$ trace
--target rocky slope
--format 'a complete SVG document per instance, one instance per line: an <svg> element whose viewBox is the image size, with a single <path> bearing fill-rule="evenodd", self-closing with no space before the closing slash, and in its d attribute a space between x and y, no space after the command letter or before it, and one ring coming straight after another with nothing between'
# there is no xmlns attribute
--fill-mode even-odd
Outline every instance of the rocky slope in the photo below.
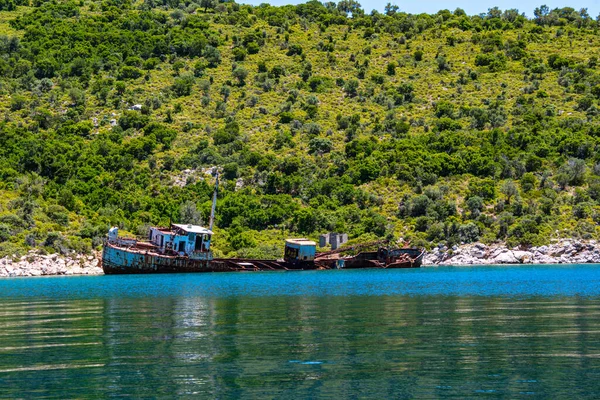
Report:
<svg viewBox="0 0 600 400"><path fill-rule="evenodd" d="M501 244L487 246L481 243L475 243L449 249L445 247L436 247L425 256L423 265L453 265L494 264L542 264L565 263L600 263L600 243L593 241L560 240L547 246L531 247L526 249L518 248L509 248Z"/></svg>
<svg viewBox="0 0 600 400"><path fill-rule="evenodd" d="M7 257L0 259L0 277L42 276L45 275L98 275L103 273L99 263L99 254L66 256L55 254L44 255L38 254L33 251L17 260Z"/></svg>

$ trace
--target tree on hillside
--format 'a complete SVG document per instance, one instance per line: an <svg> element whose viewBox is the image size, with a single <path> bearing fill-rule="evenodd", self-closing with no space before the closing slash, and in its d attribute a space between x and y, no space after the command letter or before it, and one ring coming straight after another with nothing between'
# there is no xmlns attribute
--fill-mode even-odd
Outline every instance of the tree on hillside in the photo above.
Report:
<svg viewBox="0 0 600 400"><path fill-rule="evenodd" d="M399 8L397 5L392 5L392 4L388 2L384 8L384 13L389 16L393 15L398 12Z"/></svg>
<svg viewBox="0 0 600 400"><path fill-rule="evenodd" d="M505 195L506 199L506 203L509 204L512 198L518 195L518 189L514 181L510 180L506 180L503 184L501 188L501 193Z"/></svg>
<svg viewBox="0 0 600 400"><path fill-rule="evenodd" d="M203 52L204 57L208 63L208 67L213 68L217 67L221 62L221 56L220 51L216 48L210 45L207 45Z"/></svg>
<svg viewBox="0 0 600 400"><path fill-rule="evenodd" d="M342 0L337 3L337 9L341 12L347 14L351 13L352 14L359 14L361 11L362 13L361 4L359 3L355 0Z"/></svg>
<svg viewBox="0 0 600 400"><path fill-rule="evenodd" d="M234 69L232 73L233 77L237 79L240 87L245 85L245 80L248 75L248 71L244 68L240 66L239 66Z"/></svg>
<svg viewBox="0 0 600 400"><path fill-rule="evenodd" d="M546 23L546 19L550 11L549 7L546 5L541 5L540 7L536 7L534 10L534 14L535 20L539 25L543 25Z"/></svg>
<svg viewBox="0 0 600 400"><path fill-rule="evenodd" d="M192 201L186 201L180 205L179 211L180 217L180 223L185 224L202 225L202 221L201 214L199 210L197 210L196 204Z"/></svg>
<svg viewBox="0 0 600 400"><path fill-rule="evenodd" d="M207 12L207 9L210 8L214 8L216 4L216 0L201 0L200 2L200 6L203 7L204 7L204 12Z"/></svg>
<svg viewBox="0 0 600 400"><path fill-rule="evenodd" d="M190 95L195 81L195 77L191 74L187 74L180 77L176 78L174 82L172 87L173 91L178 97Z"/></svg>

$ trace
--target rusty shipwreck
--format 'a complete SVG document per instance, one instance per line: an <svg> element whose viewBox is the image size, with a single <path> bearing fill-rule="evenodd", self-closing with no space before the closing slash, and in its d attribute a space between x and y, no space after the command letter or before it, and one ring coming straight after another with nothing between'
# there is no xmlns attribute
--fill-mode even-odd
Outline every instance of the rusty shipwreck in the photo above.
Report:
<svg viewBox="0 0 600 400"><path fill-rule="evenodd" d="M316 242L306 239L289 239L285 241L284 258L279 260L230 259L214 258L210 249L212 237L218 187L218 176L217 176L210 219L209 228L187 224L172 224L168 227L152 227L149 231L148 238L143 240L127 238L120 238L116 227L111 228L104 244L101 263L105 274L171 273L180 272L219 272L242 271L295 270L377 268L419 268L424 254L424 249L402 248L391 248L381 245L388 242L376 242L344 247L328 252L316 253Z"/></svg>

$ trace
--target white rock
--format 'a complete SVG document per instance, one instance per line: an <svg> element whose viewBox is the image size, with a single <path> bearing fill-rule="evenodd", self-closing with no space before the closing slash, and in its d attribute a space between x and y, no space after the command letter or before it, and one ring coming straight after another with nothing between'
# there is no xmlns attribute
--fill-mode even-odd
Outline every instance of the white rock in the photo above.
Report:
<svg viewBox="0 0 600 400"><path fill-rule="evenodd" d="M554 264L558 263L558 260L555 258L544 254L539 257L536 257L535 260L536 263L547 264Z"/></svg>
<svg viewBox="0 0 600 400"><path fill-rule="evenodd" d="M487 247L485 244L481 243L478 242L473 245L474 248L478 250L484 251Z"/></svg>
<svg viewBox="0 0 600 400"><path fill-rule="evenodd" d="M490 253L489 258L493 258L494 259L504 252L509 251L505 248L494 248Z"/></svg>
<svg viewBox="0 0 600 400"><path fill-rule="evenodd" d="M533 258L533 254L531 252L525 251L513 251L512 253L514 257L522 263L531 263Z"/></svg>
<svg viewBox="0 0 600 400"><path fill-rule="evenodd" d="M479 249L474 249L471 253L472 256L478 259L481 259L485 257L485 252Z"/></svg>
<svg viewBox="0 0 600 400"><path fill-rule="evenodd" d="M536 249L536 251L537 251L542 254L547 254L548 252L548 246L541 246Z"/></svg>
<svg viewBox="0 0 600 400"><path fill-rule="evenodd" d="M502 252L495 257L494 258L494 262L498 263L499 264L516 264L520 263L520 260L519 260L515 257L511 251L505 250L506 251Z"/></svg>

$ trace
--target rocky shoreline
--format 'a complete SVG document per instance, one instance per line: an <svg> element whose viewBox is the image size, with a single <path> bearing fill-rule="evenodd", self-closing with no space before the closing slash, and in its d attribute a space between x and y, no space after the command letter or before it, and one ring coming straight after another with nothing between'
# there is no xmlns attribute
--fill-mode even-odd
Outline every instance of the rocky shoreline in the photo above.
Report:
<svg viewBox="0 0 600 400"><path fill-rule="evenodd" d="M99 253L86 255L76 254L67 256L56 254L51 254L45 255L39 254L34 251L30 251L27 255L23 256L16 260L10 257L0 258L0 277L22 277L54 275L99 275L104 274L99 263Z"/></svg>
<svg viewBox="0 0 600 400"><path fill-rule="evenodd" d="M435 247L424 256L423 266L446 265L486 265L509 264L563 264L600 263L600 243L594 240L584 241L565 239L553 243L549 245L529 248L509 248L503 244L486 245L481 243L476 243L453 247L449 249L444 246ZM99 262L100 258L100 252L87 255L76 254L67 256L56 254L43 255L31 250L27 255L23 256L16 260L10 257L0 258L0 277L22 277L56 275L101 275L103 272Z"/></svg>
<svg viewBox="0 0 600 400"><path fill-rule="evenodd" d="M456 246L450 249L443 246L435 248L426 254L423 260L423 266L438 265L484 265L507 264L563 264L600 263L600 244L594 240L584 241L566 239L557 241L549 245L536 247L522 248L509 248L502 244L487 245L478 243Z"/></svg>

